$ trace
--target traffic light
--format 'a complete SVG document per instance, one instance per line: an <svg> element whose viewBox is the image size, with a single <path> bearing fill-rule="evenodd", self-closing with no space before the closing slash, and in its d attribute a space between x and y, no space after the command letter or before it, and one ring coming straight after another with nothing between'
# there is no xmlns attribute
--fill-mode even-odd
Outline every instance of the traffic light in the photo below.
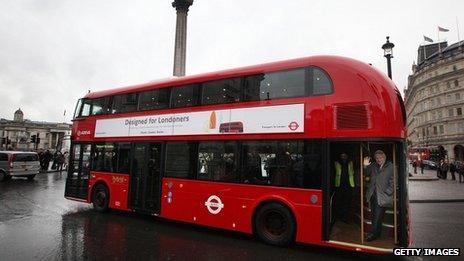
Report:
<svg viewBox="0 0 464 261"><path fill-rule="evenodd" d="M30 138L30 142L34 144L36 143L36 135L31 135Z"/></svg>

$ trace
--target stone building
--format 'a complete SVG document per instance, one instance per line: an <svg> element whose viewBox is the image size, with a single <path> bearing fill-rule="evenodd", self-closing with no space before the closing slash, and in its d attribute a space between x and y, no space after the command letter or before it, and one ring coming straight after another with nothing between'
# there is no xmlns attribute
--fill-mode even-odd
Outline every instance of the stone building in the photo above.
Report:
<svg viewBox="0 0 464 261"><path fill-rule="evenodd" d="M20 108L14 114L14 120L9 120L1 118L0 121L0 150L7 150L5 149L17 150L52 149L50 150L62 149L67 150L69 146L69 142L71 130L71 125L66 123L57 123L33 121L26 119L24 121L24 115ZM30 140L39 137L39 142L36 144Z"/></svg>
<svg viewBox="0 0 464 261"><path fill-rule="evenodd" d="M409 76L407 89L405 91L405 105L407 114L408 142L411 147L426 147L435 146L440 149L445 150L449 159L462 161L464 157L464 119L463 115L464 105L464 41L459 42L448 46L446 42L436 43L418 47L418 62L412 66L412 75Z"/></svg>

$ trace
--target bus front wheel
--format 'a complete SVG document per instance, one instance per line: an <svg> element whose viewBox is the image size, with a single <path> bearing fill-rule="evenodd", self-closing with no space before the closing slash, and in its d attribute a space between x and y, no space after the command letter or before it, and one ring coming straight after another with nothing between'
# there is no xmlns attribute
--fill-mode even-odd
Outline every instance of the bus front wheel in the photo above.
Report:
<svg viewBox="0 0 464 261"><path fill-rule="evenodd" d="M274 202L268 203L260 207L257 211L254 218L254 230L257 236L263 241L268 244L280 246L284 246L290 244L294 240L296 228L296 224L293 216L290 210L286 207L281 204Z"/></svg>
<svg viewBox="0 0 464 261"><path fill-rule="evenodd" d="M97 184L93 192L93 197L92 199L93 207L96 211L100 212L104 212L108 210L109 198L109 194L107 189L105 185L101 184Z"/></svg>

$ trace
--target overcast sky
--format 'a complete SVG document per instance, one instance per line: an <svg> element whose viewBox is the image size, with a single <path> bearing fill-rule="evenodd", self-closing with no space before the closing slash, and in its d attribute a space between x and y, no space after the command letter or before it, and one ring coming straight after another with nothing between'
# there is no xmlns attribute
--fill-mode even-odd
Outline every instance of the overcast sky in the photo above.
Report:
<svg viewBox="0 0 464 261"><path fill-rule="evenodd" d="M170 77L172 73L176 16L169 0L1 0L0 18L0 118L12 119L14 111L20 107L29 120L70 122L76 101L90 90L94 91L142 83L156 79ZM423 34L437 40L437 25L446 28L451 32L439 34L441 38L453 43L458 40L456 17L464 39L464 0L357 1L301 0L195 0L188 14L187 64L186 69L188 75L299 57L325 54L346 56L370 63L386 73L386 63L381 47L387 34L395 45L392 63L394 81L401 90L407 85L407 77L411 72L411 65L417 58L417 48L423 41Z"/></svg>

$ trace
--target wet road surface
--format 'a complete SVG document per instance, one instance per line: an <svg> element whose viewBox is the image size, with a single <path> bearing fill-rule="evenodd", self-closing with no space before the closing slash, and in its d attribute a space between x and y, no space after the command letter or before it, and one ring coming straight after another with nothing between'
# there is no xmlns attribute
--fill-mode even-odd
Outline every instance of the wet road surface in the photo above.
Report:
<svg viewBox="0 0 464 261"><path fill-rule="evenodd" d="M51 173L38 175L34 181L23 179L13 179L7 182L0 183L0 260L90 260L101 259L124 260L130 259L155 260L304 260L312 259L322 260L348 260L371 259L371 256L333 249L316 247L305 245L297 245L287 248L268 246L247 235L163 220L143 215L113 211L102 214L93 211L89 205L64 199L64 190L65 174ZM391 260L392 257L375 257L376 260ZM419 241L426 244L427 240Z"/></svg>

